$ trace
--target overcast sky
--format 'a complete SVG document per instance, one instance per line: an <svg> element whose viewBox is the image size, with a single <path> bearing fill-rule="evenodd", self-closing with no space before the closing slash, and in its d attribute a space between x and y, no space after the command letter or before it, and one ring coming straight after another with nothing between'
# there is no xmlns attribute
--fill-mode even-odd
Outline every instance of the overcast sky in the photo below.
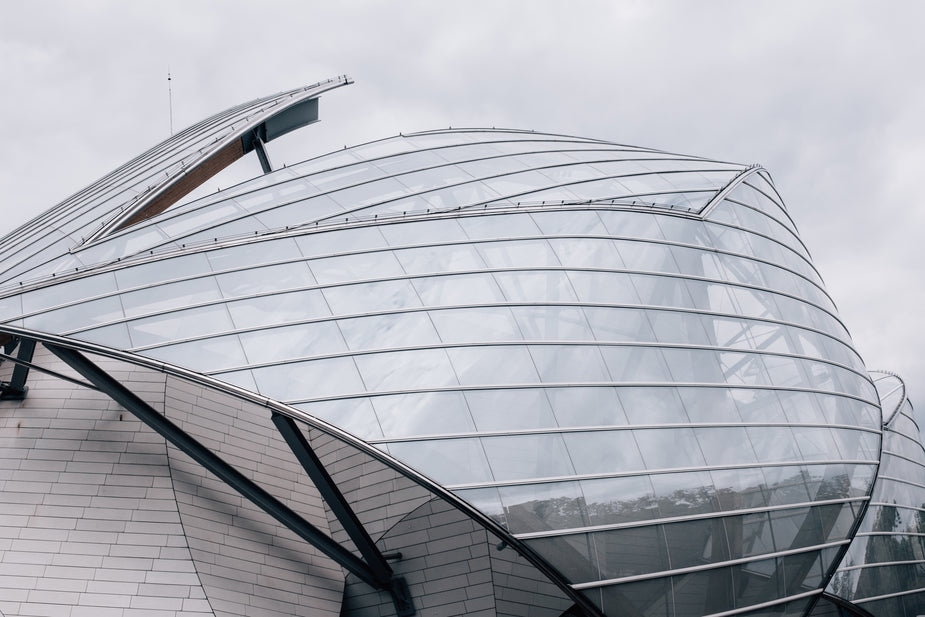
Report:
<svg viewBox="0 0 925 617"><path fill-rule="evenodd" d="M0 105L3 146L0 155L0 234L5 233L167 137L170 126L166 73L172 71L173 124L177 130L234 104L345 73L357 83L322 96L320 123L298 133L298 140L269 144L274 163L290 163L340 147L405 132L450 126L502 126L572 134L763 166L770 170L869 369L893 369L906 379L914 400L925 401L923 248L925 244L925 206L917 187L925 168L925 2L713 2L663 1L390 2L80 1L0 1Z"/></svg>

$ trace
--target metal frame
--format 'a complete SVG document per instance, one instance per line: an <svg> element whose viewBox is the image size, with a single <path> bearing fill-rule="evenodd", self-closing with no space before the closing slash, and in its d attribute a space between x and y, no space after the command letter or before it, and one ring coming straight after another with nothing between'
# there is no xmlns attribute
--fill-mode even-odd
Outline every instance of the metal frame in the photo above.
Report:
<svg viewBox="0 0 925 617"><path fill-rule="evenodd" d="M340 257L414 249L459 246L470 246L477 249L479 246L523 241L578 240L624 241L694 250L715 255L723 255L773 267L804 280L829 300L834 308L834 302L821 284L821 279L812 264L807 263L818 279L793 269L786 263L779 263L766 258L707 245L664 239L643 239L635 237L596 233L592 234L568 234L560 233L485 239L391 245L363 248L357 248L353 250L296 257L211 271L173 278L165 278L157 283L116 289L77 300L70 301L21 314L25 317L81 303L91 299L98 299L185 281L195 280L244 271L259 267L267 267L296 263L309 263L334 257ZM564 269L580 271L586 270L681 277L761 290L794 297L828 312L838 319L831 311L815 303L785 292L748 283L690 275L679 272L661 272L610 268L545 266L539 269ZM229 242L216 245L211 242L181 251L165 253L159 252L156 257L142 256L134 265L209 251L239 246L252 243L252 237L244 241ZM726 223L705 220L706 223L752 234L774 243L790 251L805 262L805 258L773 237ZM481 270L467 270L408 274L407 278L419 278L423 276L449 276L462 273L475 273L485 271L521 270L526 268L488 268ZM574 210L583 211L593 210L626 211L622 208L610 208L603 204L593 204L590 209L586 203L581 207L572 204L561 207L557 204L557 208L565 212ZM304 236L306 230L293 230L288 233L274 234L270 238L260 237L261 241L271 241ZM126 268L121 262L100 266L85 266L84 270L94 267L94 274ZM321 288L389 279L360 279L353 281L322 285L313 285L302 289ZM542 207L530 207L492 214L505 215L515 212L534 214L544 212ZM65 282L80 277L74 274L63 273L60 277L55 276L53 280ZM10 287L3 291L31 291L32 287L14 288ZM399 215L400 220L393 222L397 224L409 221ZM317 233L331 231L326 228L318 228ZM427 221L426 217L411 222ZM368 223L374 223L380 219L371 219Z"/></svg>
<svg viewBox="0 0 925 617"><path fill-rule="evenodd" d="M354 528L351 537L364 535L369 543L357 544L367 561L363 561L244 475L137 396L78 351L66 347L45 343L47 349L160 435L273 518L370 586L390 592L399 617L409 617L415 613L406 584L393 576L383 557L364 530L360 533ZM322 474L310 473L311 477L327 478L328 485L323 484L319 488L326 500L333 498L332 510L363 528L339 493L332 493L337 489L318 463ZM277 425L301 461L304 456L313 456L300 433L291 420ZM34 350L35 341L31 341Z"/></svg>
<svg viewBox="0 0 925 617"><path fill-rule="evenodd" d="M23 400L28 390L26 383L36 343L31 339L19 339L18 344L18 351L15 365L10 382L0 382L0 400ZM16 346L15 340L6 347Z"/></svg>
<svg viewBox="0 0 925 617"><path fill-rule="evenodd" d="M563 575L530 547L510 534L504 527L447 489L424 476L419 472L395 459L386 453L339 428L291 406L197 372L134 354L96 344L70 339L57 335L42 333L15 326L0 324L0 332L41 342L46 348L54 347L75 354L89 352L149 369L193 383L266 408L271 411L300 421L354 448L408 479L456 509L511 547L571 600L585 617L605 617L599 608L584 595L573 589ZM401 594L405 585L402 579L393 578L395 592ZM353 563L362 564L363 570L368 567L363 561L344 549ZM126 389L103 373L104 378L120 390ZM129 392L130 397L138 398Z"/></svg>

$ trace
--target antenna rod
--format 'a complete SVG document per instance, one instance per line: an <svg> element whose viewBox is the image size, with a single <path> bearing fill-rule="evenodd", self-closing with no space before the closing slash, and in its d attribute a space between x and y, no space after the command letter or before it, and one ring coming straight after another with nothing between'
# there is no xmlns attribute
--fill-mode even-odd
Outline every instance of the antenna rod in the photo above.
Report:
<svg viewBox="0 0 925 617"><path fill-rule="evenodd" d="M168 87L169 109L170 134L172 137L173 133L173 120L172 103L172 99L171 76L169 66L168 67L167 75Z"/></svg>

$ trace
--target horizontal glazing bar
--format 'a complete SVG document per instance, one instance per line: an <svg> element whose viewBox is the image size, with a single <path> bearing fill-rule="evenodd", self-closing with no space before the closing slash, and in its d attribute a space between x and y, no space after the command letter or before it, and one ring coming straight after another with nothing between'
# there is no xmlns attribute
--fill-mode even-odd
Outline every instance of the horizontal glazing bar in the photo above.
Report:
<svg viewBox="0 0 925 617"><path fill-rule="evenodd" d="M581 590L621 584L643 580L648 580L686 574L690 573L716 569L753 562L760 560L799 554L841 546L849 544L851 540L834 542L791 550L768 553L721 562L713 563L673 570L667 570L658 572L613 579L573 584L574 589Z"/></svg>
<svg viewBox="0 0 925 617"><path fill-rule="evenodd" d="M867 460L855 460L836 460L812 461L798 460L763 463L753 463L733 465L702 466L648 469L625 472L594 474L578 474L570 476L560 476L519 480L499 481L446 485L447 489L456 491L466 489L516 486L597 479L631 477L677 473L735 470L740 469L758 469L774 467L803 467L842 464L876 466L879 462Z"/></svg>
<svg viewBox="0 0 925 617"><path fill-rule="evenodd" d="M868 568L888 566L909 565L925 564L925 560L907 560L905 561L877 562L878 563L866 563L858 565L842 567L838 568L837 572L841 572L864 569Z"/></svg>
<svg viewBox="0 0 925 617"><path fill-rule="evenodd" d="M823 594L824 589L820 588L811 591L793 595L767 602L751 605L728 611L706 615L703 617L730 617L737 615L775 606L797 600Z"/></svg>
<svg viewBox="0 0 925 617"><path fill-rule="evenodd" d="M654 525L720 518L749 514L779 511L836 504L863 502L868 498L862 497L850 498L788 504L774 506L725 510L701 514L643 520L624 523L552 530L548 531L528 533L516 533L512 536L522 540L570 535L650 526Z"/></svg>
<svg viewBox="0 0 925 617"><path fill-rule="evenodd" d="M321 355L290 358L224 368L214 375L242 370L261 368L311 361L409 351L418 351L465 348L500 347L538 347L542 346L571 347L620 347L666 349L696 350L756 355L764 357L787 358L811 361L830 365L853 373L862 378L866 378L866 373L845 365L822 358L754 349L698 345L688 345L665 343L648 343L577 340L556 340L550 341L528 340L476 342L464 343L442 343L409 347L394 347L340 352ZM752 387L764 388L765 384ZM703 385L715 382L703 382Z"/></svg>
<svg viewBox="0 0 925 617"><path fill-rule="evenodd" d="M833 428L855 430L881 435L881 431L875 428L854 425L811 423L786 423L736 422L718 423L692 422L688 423L638 424L586 426L570 427L554 427L516 430L449 433L438 433L419 436L366 440L370 444L391 443L399 443L462 438L548 434L583 433L587 432L630 431L650 429L707 428L774 427L809 428Z"/></svg>
<svg viewBox="0 0 925 617"><path fill-rule="evenodd" d="M921 593L925 593L925 588L918 588L915 589L876 596L872 596L864 598L851 600L851 603L860 604L895 597Z"/></svg>
<svg viewBox="0 0 925 617"><path fill-rule="evenodd" d="M336 400L342 400L403 394L443 392L519 389L587 387L635 387L658 388L669 387L714 388L719 387L737 389L755 389L754 385L725 383L665 382L572 382L517 383L513 384L457 385L449 386L413 389L381 390L382 391L346 393L337 395L287 401L287 405L295 405ZM836 396L851 399L867 404L871 404L869 400L848 393L797 387L762 385L761 390L789 392L802 392ZM208 376L220 378L222 372L209 373Z"/></svg>

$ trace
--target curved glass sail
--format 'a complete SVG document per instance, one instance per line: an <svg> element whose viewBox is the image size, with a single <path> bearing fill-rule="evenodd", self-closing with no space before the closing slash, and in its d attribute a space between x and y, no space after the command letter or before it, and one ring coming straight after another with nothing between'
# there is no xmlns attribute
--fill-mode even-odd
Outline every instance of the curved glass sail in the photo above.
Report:
<svg viewBox="0 0 925 617"><path fill-rule="evenodd" d="M813 602L848 545L877 473L881 448L881 401L766 170L575 137L508 130L448 130L404 135L325 155L158 214L50 263L57 276L0 292L0 319L9 324L69 336L184 367L287 404L350 432L462 497L538 555L603 612L674 616L747 613L762 606L800 615Z"/></svg>

